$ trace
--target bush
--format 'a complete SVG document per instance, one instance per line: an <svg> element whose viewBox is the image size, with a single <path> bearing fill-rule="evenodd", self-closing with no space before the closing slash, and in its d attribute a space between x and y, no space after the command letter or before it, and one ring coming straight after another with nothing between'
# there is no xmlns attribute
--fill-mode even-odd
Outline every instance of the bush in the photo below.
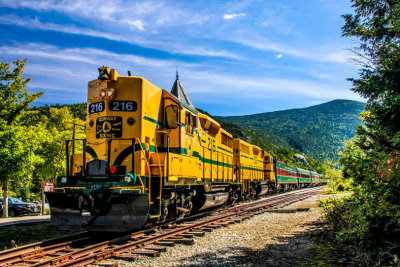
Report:
<svg viewBox="0 0 400 267"><path fill-rule="evenodd" d="M362 257L366 265L399 264L398 259L400 255L400 213L399 206L393 203L393 195L392 188L388 187L381 183L379 188L375 188L371 191L359 187L353 196L324 200L320 205L325 210L325 219L329 225L336 233L336 237L339 242L350 243L360 248L362 253Z"/></svg>

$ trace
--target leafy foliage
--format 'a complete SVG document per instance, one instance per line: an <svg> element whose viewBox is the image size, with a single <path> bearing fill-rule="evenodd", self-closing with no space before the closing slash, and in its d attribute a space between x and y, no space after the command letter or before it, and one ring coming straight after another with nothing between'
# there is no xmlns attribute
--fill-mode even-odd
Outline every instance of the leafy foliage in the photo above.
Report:
<svg viewBox="0 0 400 267"><path fill-rule="evenodd" d="M0 62L0 163L0 181L3 186L3 196L11 195L21 197L25 200L38 200L41 196L42 183L51 179L56 175L55 171L58 165L58 174L65 172L65 153L60 153L60 145L63 141L72 137L73 124L84 125L83 121L76 117L86 113L86 104L73 105L71 109L75 116L71 112L70 108L65 106L51 107L40 107L29 109L30 103L43 94L42 92L31 94L25 89L31 78L23 78L23 70L27 60L18 60L14 62L15 69L10 70L12 64ZM76 138L84 138L84 128L77 126ZM35 197L30 195L35 192ZM58 164L59 155L60 159Z"/></svg>
<svg viewBox="0 0 400 267"><path fill-rule="evenodd" d="M0 119L5 121L7 125L11 125L18 117L23 112L28 108L30 104L43 94L45 92L39 92L32 94L26 91L27 85L31 80L30 78L24 79L22 75L27 59L22 61L18 59L18 60L14 62L15 68L10 71L11 63L3 63L0 59Z"/></svg>
<svg viewBox="0 0 400 267"><path fill-rule="evenodd" d="M54 107L48 107L47 112L43 113L39 112L36 108L24 114L23 119L28 127L30 125L36 128L36 139L40 141L40 146L35 150L35 154L40 158L40 162L37 162L34 166L34 170L32 173L32 183L31 192L36 194L36 198L41 197L41 189L43 182L52 180L59 175L65 173L66 166L65 153L61 153L61 149L64 141L72 138L72 135L74 124L79 125L84 125L83 121L73 116L70 110L67 106L58 108ZM85 138L84 127L75 127L76 135L76 139Z"/></svg>
<svg viewBox="0 0 400 267"><path fill-rule="evenodd" d="M326 206L328 221L337 232L338 240L352 243L358 246L364 251L365 265L399 265L400 247L400 115L400 49L399 45L400 29L400 2L390 0L352 0L356 15L344 15L345 25L343 29L343 36L354 36L360 39L361 45L354 50L358 56L357 61L362 67L359 79L350 79L355 87L351 89L367 99L366 111L362 113L363 126L359 126L356 138L347 144L343 152L341 161L344 166L344 175L353 179L355 189L354 194L351 198L341 201L333 202Z"/></svg>
<svg viewBox="0 0 400 267"><path fill-rule="evenodd" d="M338 154L343 148L343 142L352 138L359 122L359 114L363 111L365 104L356 101L340 100L336 100L323 104L301 109L296 109L273 112L242 116L218 117L222 121L234 123L247 129L257 135L267 143L271 145L272 150L277 151L282 149L286 150L292 148L295 150L310 156L323 162L332 158L335 163L338 159Z"/></svg>
<svg viewBox="0 0 400 267"><path fill-rule="evenodd" d="M8 193L10 182L14 185L21 184L21 188L29 188L30 181L27 177L32 169L33 164L38 160L34 153L37 143L33 137L34 133L31 127L25 127L21 126L20 116L28 109L30 104L37 98L43 94L43 92L31 94L26 90L27 85L30 81L30 78L26 79L22 77L23 71L27 60L18 60L14 62L14 69L10 70L11 64L0 61L0 167L0 181L3 185L4 203L3 216L8 217Z"/></svg>
<svg viewBox="0 0 400 267"><path fill-rule="evenodd" d="M68 108L70 112L73 117L82 120L80 121L85 121L86 119L86 110L87 104L85 103L80 103L78 104L74 104L62 105L58 104L49 106L48 105L44 106L39 106L32 108L32 110L37 111L41 114L46 116L49 117L50 115L50 110L53 108L61 109L64 108Z"/></svg>
<svg viewBox="0 0 400 267"><path fill-rule="evenodd" d="M17 125L11 126L7 125L5 122L0 120L0 163L2 167L0 169L0 174L3 185L3 190L7 190L10 185L13 191L19 191L19 194L24 196L29 195L29 189L31 185L31 174L34 169L34 165L40 162L42 160L35 153L35 151L39 145L34 127L25 127Z"/></svg>

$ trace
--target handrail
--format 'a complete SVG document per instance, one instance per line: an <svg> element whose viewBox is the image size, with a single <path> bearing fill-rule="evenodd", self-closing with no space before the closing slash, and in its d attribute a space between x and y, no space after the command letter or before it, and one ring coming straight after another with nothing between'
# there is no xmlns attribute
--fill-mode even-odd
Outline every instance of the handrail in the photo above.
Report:
<svg viewBox="0 0 400 267"><path fill-rule="evenodd" d="M149 202L151 205L151 172L150 168L151 169L145 153L145 150L141 149L143 155L147 166L148 166L149 178L148 189L149 193L148 191L149 197ZM139 138L135 138L135 141L136 139L141 147L141 142Z"/></svg>
<svg viewBox="0 0 400 267"><path fill-rule="evenodd" d="M53 183L55 181L58 169L59 164L61 157L62 152L65 144L65 142L62 142L60 148L59 156L58 157L56 166L53 178L51 179Z"/></svg>
<svg viewBox="0 0 400 267"><path fill-rule="evenodd" d="M163 175L161 167L160 157L158 151L157 145L156 144L155 149L157 154L158 160L158 164L160 176L160 190L159 195L161 201L162 189L162 179ZM161 206L160 207L161 209Z"/></svg>

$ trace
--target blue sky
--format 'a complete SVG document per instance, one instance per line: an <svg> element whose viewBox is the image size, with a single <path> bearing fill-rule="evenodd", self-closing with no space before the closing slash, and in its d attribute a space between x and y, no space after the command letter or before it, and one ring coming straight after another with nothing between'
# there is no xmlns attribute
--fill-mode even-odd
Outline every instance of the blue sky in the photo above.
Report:
<svg viewBox="0 0 400 267"><path fill-rule="evenodd" d="M117 69L121 75L126 75L129 69L134 76L142 76L159 87L170 90L175 79L176 65L179 69L180 78L194 105L215 115L242 115L309 106L337 99L363 100L350 91L351 85L345 78L357 77L358 67L350 62L352 55L347 49L355 45L355 41L341 36L342 14L353 12L349 0L309 0L179 1L106 1L0 0L0 59L4 62L11 62L18 58L29 58L25 74L33 78L28 90L35 91L45 91L45 95L37 100L38 104L66 104L86 102L87 82L96 78L98 74L97 68L104 65Z"/></svg>

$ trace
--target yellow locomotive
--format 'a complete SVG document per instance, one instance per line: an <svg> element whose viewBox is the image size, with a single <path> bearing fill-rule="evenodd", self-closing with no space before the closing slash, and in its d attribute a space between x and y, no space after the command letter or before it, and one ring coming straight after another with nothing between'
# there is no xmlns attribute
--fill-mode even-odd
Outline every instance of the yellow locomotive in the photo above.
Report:
<svg viewBox="0 0 400 267"><path fill-rule="evenodd" d="M193 106L177 76L171 93L158 88L141 77L121 76L113 69L102 67L99 71L99 78L88 83L86 131L86 140L66 140L67 173L57 178L57 186L54 192L46 193L51 209L51 221L62 229L121 232L140 227L150 220L163 221L184 216L193 212L264 194L277 187L276 167L273 158L260 148L235 138L221 127L219 123L205 114L198 112ZM78 154L71 147L82 147Z"/></svg>

